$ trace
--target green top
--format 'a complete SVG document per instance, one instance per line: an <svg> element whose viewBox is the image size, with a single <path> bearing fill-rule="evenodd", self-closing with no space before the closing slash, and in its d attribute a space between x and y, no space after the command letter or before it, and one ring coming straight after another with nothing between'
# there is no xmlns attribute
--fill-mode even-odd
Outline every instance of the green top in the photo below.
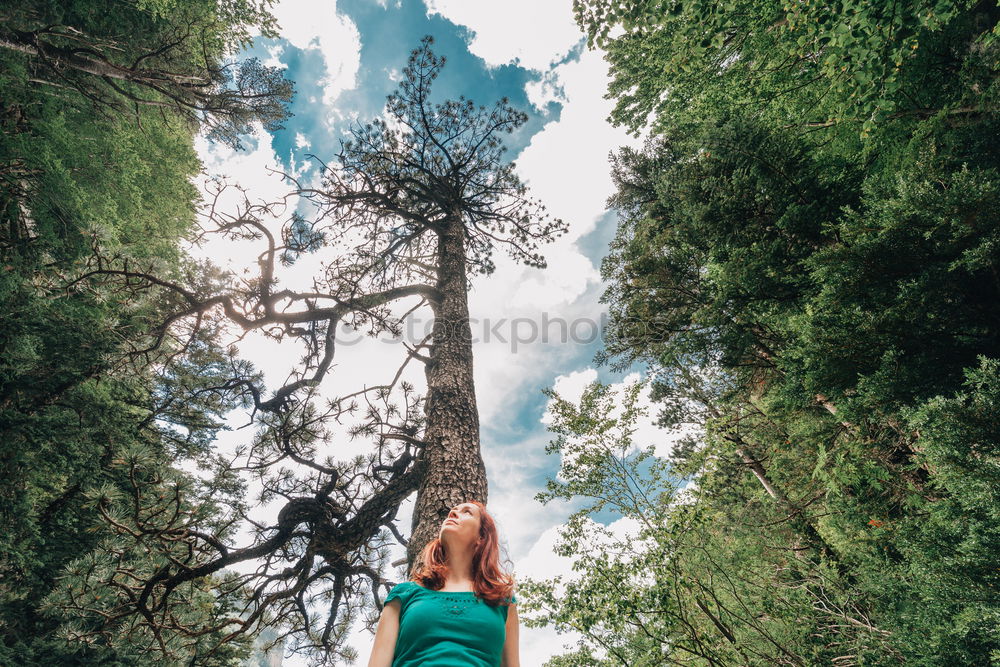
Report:
<svg viewBox="0 0 1000 667"><path fill-rule="evenodd" d="M477 597L474 592L451 592L430 590L410 581L397 584L388 594L385 603L398 598L401 604L399 630L392 667L499 667L506 634L507 605L492 606ZM516 604L516 597L510 601Z"/></svg>

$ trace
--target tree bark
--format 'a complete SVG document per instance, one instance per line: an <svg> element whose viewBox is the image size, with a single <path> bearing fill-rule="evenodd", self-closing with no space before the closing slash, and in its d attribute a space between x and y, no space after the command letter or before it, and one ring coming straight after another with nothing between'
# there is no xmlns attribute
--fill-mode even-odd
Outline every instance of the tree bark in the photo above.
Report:
<svg viewBox="0 0 1000 667"><path fill-rule="evenodd" d="M469 321L466 275L465 231L460 212L455 212L438 236L438 288L441 298L434 306L435 319L432 331L432 350L426 368L427 393L425 405L427 420L423 439L426 443L422 456L426 471L418 491L413 515L412 534L408 545L407 556L412 570L424 545L438 535L439 528L451 507L462 502L475 500L486 503L488 490L485 469L480 450L479 421L474 384L471 329Z"/></svg>
<svg viewBox="0 0 1000 667"><path fill-rule="evenodd" d="M70 68L93 76L131 82L146 86L155 87L159 90L165 85L177 86L190 96L189 102L192 106L198 103L198 95L191 87L208 87L210 83L205 77L155 70L146 70L121 66L112 62L99 53L97 57L90 57L81 54L78 50L43 42L36 33L15 30L11 30L5 35L0 35L0 48L5 48L31 56L46 58L54 68ZM97 52L95 47L90 49L91 54ZM161 106L170 106L165 103L160 103ZM155 100L149 104L157 104Z"/></svg>
<svg viewBox="0 0 1000 667"><path fill-rule="evenodd" d="M799 536L807 541L810 546L824 553L829 557L839 560L838 552L826 541L809 518L805 515L803 508L792 502L784 492L773 484L761 462L752 451L748 449L748 443L735 433L726 436L728 440L736 445L736 452L739 456L743 465L747 466L761 485L782 511L788 514L787 520Z"/></svg>

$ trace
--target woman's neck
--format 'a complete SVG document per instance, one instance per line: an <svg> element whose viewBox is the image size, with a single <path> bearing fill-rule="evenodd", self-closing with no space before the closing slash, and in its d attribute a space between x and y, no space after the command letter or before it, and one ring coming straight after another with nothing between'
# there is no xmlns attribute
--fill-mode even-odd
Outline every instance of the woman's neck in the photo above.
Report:
<svg viewBox="0 0 1000 667"><path fill-rule="evenodd" d="M447 562L448 567L444 585L445 588L467 590L472 588L473 580L473 563L474 549L449 550Z"/></svg>

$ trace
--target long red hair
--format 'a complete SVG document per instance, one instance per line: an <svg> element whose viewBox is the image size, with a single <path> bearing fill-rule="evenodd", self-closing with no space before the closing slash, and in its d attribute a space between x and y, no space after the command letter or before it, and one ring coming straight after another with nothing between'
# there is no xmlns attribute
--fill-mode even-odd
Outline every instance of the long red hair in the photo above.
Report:
<svg viewBox="0 0 1000 667"><path fill-rule="evenodd" d="M498 531L495 522L486 509L485 505L478 501L467 501L480 508L480 541L473 555L473 588L478 597L492 605L508 604L513 596L514 578L501 567ZM440 590L445 583L447 570L447 554L445 546L438 537L433 539L424 547L417 565L412 575L412 580L429 589Z"/></svg>

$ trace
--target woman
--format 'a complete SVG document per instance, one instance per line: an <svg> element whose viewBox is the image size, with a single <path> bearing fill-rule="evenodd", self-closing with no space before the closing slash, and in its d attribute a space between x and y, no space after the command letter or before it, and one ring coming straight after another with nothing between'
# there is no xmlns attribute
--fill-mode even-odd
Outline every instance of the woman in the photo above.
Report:
<svg viewBox="0 0 1000 667"><path fill-rule="evenodd" d="M398 585L389 592L380 618L368 667L519 667L518 644L518 624L512 577L500 569L499 561L499 541L495 523L480 502L467 502L452 508L442 525L438 537L426 545L412 580Z"/></svg>

